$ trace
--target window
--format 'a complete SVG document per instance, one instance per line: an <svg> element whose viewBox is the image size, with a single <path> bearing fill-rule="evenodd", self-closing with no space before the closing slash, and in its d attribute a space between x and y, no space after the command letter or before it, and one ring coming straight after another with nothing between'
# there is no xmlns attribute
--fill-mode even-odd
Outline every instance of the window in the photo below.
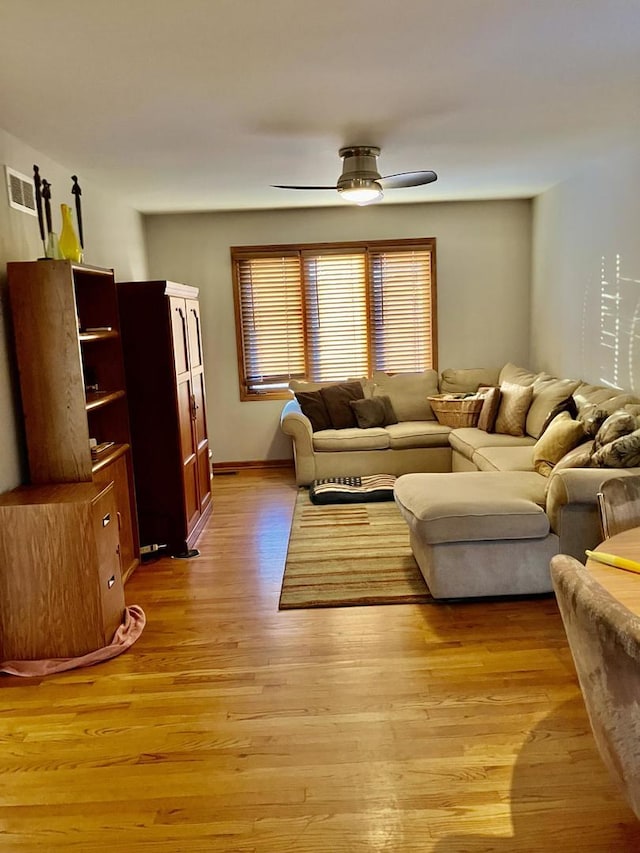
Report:
<svg viewBox="0 0 640 853"><path fill-rule="evenodd" d="M359 243L231 248L233 274L241 399L285 398L289 379L306 378L315 381L328 381L372 374L375 369L392 373L436 368L436 320L435 239L427 239Z"/></svg>

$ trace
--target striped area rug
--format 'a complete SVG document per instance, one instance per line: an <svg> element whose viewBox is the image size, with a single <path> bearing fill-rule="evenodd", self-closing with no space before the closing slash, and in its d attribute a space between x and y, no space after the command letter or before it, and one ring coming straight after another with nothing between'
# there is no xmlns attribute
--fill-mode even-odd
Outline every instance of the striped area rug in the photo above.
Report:
<svg viewBox="0 0 640 853"><path fill-rule="evenodd" d="M294 512L279 606L283 609L381 604L424 603L433 601L411 551L408 528L393 501L343 505L313 505L305 488L298 493Z"/></svg>

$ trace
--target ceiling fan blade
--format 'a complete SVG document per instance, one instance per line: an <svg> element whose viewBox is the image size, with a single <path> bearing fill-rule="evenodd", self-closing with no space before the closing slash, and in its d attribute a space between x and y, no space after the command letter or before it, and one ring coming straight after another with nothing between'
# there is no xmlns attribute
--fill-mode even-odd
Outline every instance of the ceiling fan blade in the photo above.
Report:
<svg viewBox="0 0 640 853"><path fill-rule="evenodd" d="M277 188L289 189L298 190L336 190L336 186L301 186L279 185L271 185L272 187Z"/></svg>
<svg viewBox="0 0 640 853"><path fill-rule="evenodd" d="M383 177L378 181L384 189L402 188L418 186L427 184L437 180L437 175L434 171L429 170L425 171L421 171L401 173Z"/></svg>

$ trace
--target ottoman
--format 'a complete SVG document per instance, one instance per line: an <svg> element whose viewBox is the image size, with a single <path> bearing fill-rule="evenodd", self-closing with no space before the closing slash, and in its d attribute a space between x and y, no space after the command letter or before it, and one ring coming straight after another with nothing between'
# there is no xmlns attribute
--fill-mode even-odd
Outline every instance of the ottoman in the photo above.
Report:
<svg viewBox="0 0 640 853"><path fill-rule="evenodd" d="M413 473L397 477L394 488L394 498L410 530L410 540L413 553L433 597L437 599L536 594L553 591L548 562L559 551L559 537L551 532L548 518L544 510L546 479L534 472L501 472Z"/></svg>

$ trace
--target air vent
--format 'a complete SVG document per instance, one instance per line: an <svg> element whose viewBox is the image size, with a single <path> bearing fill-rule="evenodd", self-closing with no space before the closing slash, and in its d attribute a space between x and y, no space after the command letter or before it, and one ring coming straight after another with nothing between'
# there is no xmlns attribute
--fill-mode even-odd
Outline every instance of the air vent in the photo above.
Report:
<svg viewBox="0 0 640 853"><path fill-rule="evenodd" d="M9 205L14 208L37 217L35 195L35 188L33 179L18 172L6 165L5 167Z"/></svg>

